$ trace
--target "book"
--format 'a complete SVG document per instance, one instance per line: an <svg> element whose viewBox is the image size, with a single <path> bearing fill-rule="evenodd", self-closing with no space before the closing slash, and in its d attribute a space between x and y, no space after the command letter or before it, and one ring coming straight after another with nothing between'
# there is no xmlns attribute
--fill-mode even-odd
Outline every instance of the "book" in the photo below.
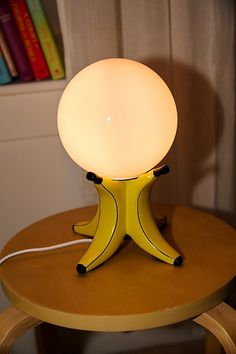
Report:
<svg viewBox="0 0 236 354"><path fill-rule="evenodd" d="M49 77L49 71L41 48L29 13L28 8L24 0L8 0L19 32L21 39L26 51L34 76L36 80L41 80L45 79Z"/></svg>
<svg viewBox="0 0 236 354"><path fill-rule="evenodd" d="M16 78L18 75L13 59L7 44L1 29L0 30L0 48L2 52L4 59L7 65L9 71L12 77L12 78Z"/></svg>
<svg viewBox="0 0 236 354"><path fill-rule="evenodd" d="M20 37L11 12L10 7L7 0L0 0L0 24L4 35L11 53L15 63L19 76L22 81L30 81L34 79L34 78L29 61Z"/></svg>
<svg viewBox="0 0 236 354"><path fill-rule="evenodd" d="M51 76L52 80L62 79L65 75L65 74L62 62L60 58L59 53L48 22L43 8L41 4L40 0L26 0L30 14L38 36L40 44L44 54Z"/></svg>
<svg viewBox="0 0 236 354"><path fill-rule="evenodd" d="M12 79L10 74L9 72L6 64L1 50L0 51L0 84L5 84L11 82Z"/></svg>

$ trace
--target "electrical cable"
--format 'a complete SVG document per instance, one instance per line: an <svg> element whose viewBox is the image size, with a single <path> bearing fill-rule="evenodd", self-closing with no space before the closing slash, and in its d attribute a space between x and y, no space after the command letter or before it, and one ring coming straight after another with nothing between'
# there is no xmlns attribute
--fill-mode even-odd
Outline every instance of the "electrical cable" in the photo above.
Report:
<svg viewBox="0 0 236 354"><path fill-rule="evenodd" d="M66 247L71 246L82 243L91 243L92 241L92 239L78 239L80 240L76 240L58 244L50 246L44 247L35 248L25 249L11 253L7 255L0 259L0 265L4 263L7 260L13 257L23 254L37 252L41 252L58 249Z"/></svg>

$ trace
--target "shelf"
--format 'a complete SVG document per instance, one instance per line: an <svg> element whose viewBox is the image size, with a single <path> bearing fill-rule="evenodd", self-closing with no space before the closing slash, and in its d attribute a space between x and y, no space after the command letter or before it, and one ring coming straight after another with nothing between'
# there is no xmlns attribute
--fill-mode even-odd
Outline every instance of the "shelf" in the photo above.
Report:
<svg viewBox="0 0 236 354"><path fill-rule="evenodd" d="M18 95L23 94L38 92L52 91L63 90L67 84L67 79L62 79L64 80L52 80L38 81L26 83L13 83L8 85L4 85L0 86L0 96Z"/></svg>
<svg viewBox="0 0 236 354"><path fill-rule="evenodd" d="M41 93L51 91L56 91L63 90L67 83L67 79L55 80L47 79L49 80L37 81L33 81L25 83L23 82L14 82L4 85L0 85L0 97L15 95L22 95L30 93ZM61 57L62 59L64 56L64 52L62 36L57 6L57 0L49 1L45 0L41 0L45 13L47 18Z"/></svg>

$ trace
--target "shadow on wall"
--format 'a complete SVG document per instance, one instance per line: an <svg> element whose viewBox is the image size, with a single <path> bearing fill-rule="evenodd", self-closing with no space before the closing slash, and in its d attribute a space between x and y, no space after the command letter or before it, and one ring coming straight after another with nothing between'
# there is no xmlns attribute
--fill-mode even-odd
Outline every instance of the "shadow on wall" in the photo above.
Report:
<svg viewBox="0 0 236 354"><path fill-rule="evenodd" d="M152 199L159 202L176 203L188 206L194 206L209 211L214 212L228 222L232 224L234 219L234 215L219 213L220 206L217 205L217 196L218 174L220 167L218 163L217 153L224 129L224 121L225 119L223 109L218 93L209 80L200 72L184 63L176 61L172 63L168 60L163 58L151 58L141 61L158 73L168 85L172 92L176 102L178 113L178 128L175 141L170 151L162 162L170 165L171 172L168 176L163 176L155 185L153 190Z"/></svg>

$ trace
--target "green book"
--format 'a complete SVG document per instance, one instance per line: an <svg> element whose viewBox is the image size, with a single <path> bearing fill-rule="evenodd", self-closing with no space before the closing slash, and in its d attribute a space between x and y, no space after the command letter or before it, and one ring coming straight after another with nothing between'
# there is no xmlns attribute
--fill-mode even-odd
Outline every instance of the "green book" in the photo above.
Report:
<svg viewBox="0 0 236 354"><path fill-rule="evenodd" d="M55 41L53 36L48 22L43 8L41 4L40 0L26 0L31 17L42 49L49 69L52 79L55 80L64 78L65 73L61 59L56 46Z"/></svg>
<svg viewBox="0 0 236 354"><path fill-rule="evenodd" d="M7 66L0 50L0 85L8 83L12 81L12 79L9 73Z"/></svg>

